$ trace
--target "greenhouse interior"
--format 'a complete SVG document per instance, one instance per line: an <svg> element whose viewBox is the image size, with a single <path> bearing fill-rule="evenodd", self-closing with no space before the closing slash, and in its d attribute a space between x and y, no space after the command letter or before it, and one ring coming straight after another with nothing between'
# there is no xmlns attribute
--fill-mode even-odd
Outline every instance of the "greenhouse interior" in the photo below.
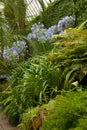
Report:
<svg viewBox="0 0 87 130"><path fill-rule="evenodd" d="M87 130L87 0L0 0L0 130Z"/></svg>

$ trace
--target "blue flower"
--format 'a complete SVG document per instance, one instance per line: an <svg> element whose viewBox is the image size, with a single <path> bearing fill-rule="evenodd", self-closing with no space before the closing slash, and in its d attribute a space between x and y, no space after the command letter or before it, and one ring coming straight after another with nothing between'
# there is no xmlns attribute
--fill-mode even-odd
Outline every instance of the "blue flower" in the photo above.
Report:
<svg viewBox="0 0 87 130"><path fill-rule="evenodd" d="M75 22L75 18L74 18L71 16L66 16L60 20L59 21L57 27L58 27L58 31L59 33L63 33L64 30L70 28L68 27L73 27Z"/></svg>
<svg viewBox="0 0 87 130"><path fill-rule="evenodd" d="M31 31L32 32L28 34L28 39L35 39L40 42L43 42L44 43L48 41L48 43L51 39L53 34L55 34L57 31L57 26L56 25L49 27L51 28L46 29L43 24L42 25L39 21L38 25L36 22L33 26L32 24Z"/></svg>
<svg viewBox="0 0 87 130"><path fill-rule="evenodd" d="M19 40L15 42L14 41L12 47L11 48L7 47L4 47L3 56L3 58L9 61L13 61L11 60L16 59L18 60L19 59L19 55L22 55L23 57L23 53L26 48L26 42L24 41Z"/></svg>
<svg viewBox="0 0 87 130"><path fill-rule="evenodd" d="M47 35L52 37L53 34L57 33L57 26L55 25L50 27L47 29Z"/></svg>

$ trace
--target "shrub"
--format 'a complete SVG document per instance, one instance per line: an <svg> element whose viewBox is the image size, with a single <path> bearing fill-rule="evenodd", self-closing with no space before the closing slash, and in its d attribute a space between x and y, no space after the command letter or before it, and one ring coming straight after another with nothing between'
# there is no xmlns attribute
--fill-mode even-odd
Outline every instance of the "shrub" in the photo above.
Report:
<svg viewBox="0 0 87 130"><path fill-rule="evenodd" d="M42 125L41 129L39 130L75 130L73 129L78 130L82 130L86 128L87 130L87 124L86 126L87 118L87 111L86 106L87 98L86 94L87 96L87 91L83 91L85 92L68 92L68 93L64 95L66 96L60 96L59 98L59 96L55 99L54 108L53 110L50 110L50 114L48 116L45 120L45 121Z"/></svg>
<svg viewBox="0 0 87 130"><path fill-rule="evenodd" d="M55 91L57 84L58 75L60 72L60 70L49 61L48 62L45 56L43 57L39 57L39 56L35 58L32 58L31 62L30 60L30 64L28 61L27 63L29 63L28 65L28 69L23 69L23 72L20 68L16 73L17 74L12 76L15 77L14 78L12 82L13 93L15 96L17 103L19 104L25 109L29 107L30 107L30 108L43 103L44 102L48 102L50 98L54 97L57 90ZM20 75L18 78L19 73L20 71ZM18 76L16 77L13 76ZM13 73L15 74L15 72Z"/></svg>

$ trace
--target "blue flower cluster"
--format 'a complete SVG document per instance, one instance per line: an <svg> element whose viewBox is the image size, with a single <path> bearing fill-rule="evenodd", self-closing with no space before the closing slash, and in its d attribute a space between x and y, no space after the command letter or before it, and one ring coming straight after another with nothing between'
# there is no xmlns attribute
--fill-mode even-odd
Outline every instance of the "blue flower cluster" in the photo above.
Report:
<svg viewBox="0 0 87 130"><path fill-rule="evenodd" d="M37 41L45 43L46 42L51 40L53 34L57 33L57 26L56 25L49 27L51 28L46 29L43 24L39 23L37 24L36 22L33 26L32 24L31 31L32 32L28 34L28 39L36 39Z"/></svg>
<svg viewBox="0 0 87 130"><path fill-rule="evenodd" d="M64 34L64 30L70 27L74 27L73 26L75 22L75 18L74 18L71 16L66 16L60 20L57 25L54 25L50 27L47 29L44 27L44 25L39 22L38 25L36 22L33 26L32 24L31 31L32 32L28 34L28 39L36 39L37 41L45 43L46 42L50 42L52 38L52 35L58 33L62 34L63 32Z"/></svg>
<svg viewBox="0 0 87 130"><path fill-rule="evenodd" d="M23 53L26 48L26 42L24 41L19 40L15 42L14 42L11 48L9 47L4 47L3 56L3 58L9 61L11 61L15 59L19 59L20 54L21 55L24 55L24 53Z"/></svg>
<svg viewBox="0 0 87 130"><path fill-rule="evenodd" d="M71 16L65 16L65 17L61 19L58 23L57 28L58 26L58 31L60 34L64 33L64 30L74 26L75 22L75 18L74 18Z"/></svg>
<svg viewBox="0 0 87 130"><path fill-rule="evenodd" d="M40 42L42 43L46 43L47 41L47 43L51 42L52 38L52 35L55 34L59 33L60 34L64 33L64 30L70 27L74 27L73 26L75 22L75 18L74 18L71 16L66 16L60 20L57 25L54 25L48 28L48 29L44 27L44 25L39 22L38 25L36 22L33 26L32 24L31 31L32 32L28 34L28 38L29 40L31 39L35 39ZM23 56L24 54L24 50L25 52L27 45L26 47L26 42L21 40L17 40L19 41L14 42L11 48L9 47L5 47L3 53L3 58L9 61L12 61L14 59L19 59L19 56Z"/></svg>

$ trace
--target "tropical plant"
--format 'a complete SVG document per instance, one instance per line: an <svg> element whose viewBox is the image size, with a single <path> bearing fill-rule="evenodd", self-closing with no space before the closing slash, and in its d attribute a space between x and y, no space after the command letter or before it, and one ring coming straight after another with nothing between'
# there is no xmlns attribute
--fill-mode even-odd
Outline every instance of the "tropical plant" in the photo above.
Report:
<svg viewBox="0 0 87 130"><path fill-rule="evenodd" d="M14 79L13 78L12 86L13 90L13 94L14 94L18 103L18 104L22 104L20 105L25 109L29 107L30 107L30 108L43 103L44 102L48 102L49 99L53 97L54 97L55 93L57 92L56 87L58 80L57 82L58 77L57 77L60 72L60 71L57 66L55 66L48 61L47 60L45 56L43 57L36 57L32 59L31 59L30 63L28 62L29 63L28 66L27 70L26 68L22 70L21 68L18 69L20 70L16 72L16 75L13 74ZM15 83L15 80L16 77L14 77L15 76L19 75L19 71L20 71L21 78L19 77L18 76Z"/></svg>
<svg viewBox="0 0 87 130"><path fill-rule="evenodd" d="M10 43L11 43L12 38L11 37L12 30L11 29L8 24L8 22L4 19L2 15L0 17L0 47L1 53L0 51L1 55L2 59L3 58L3 54L4 46L6 46L10 44L11 45Z"/></svg>
<svg viewBox="0 0 87 130"><path fill-rule="evenodd" d="M18 33L18 32L22 34L24 34L25 31L26 33L26 24L25 20L26 14L26 8L24 0L18 0L20 1L14 0L15 1L9 0L11 1L7 0L2 0L2 1L4 4L4 12L5 18L8 22L11 28L15 30L14 32Z"/></svg>

